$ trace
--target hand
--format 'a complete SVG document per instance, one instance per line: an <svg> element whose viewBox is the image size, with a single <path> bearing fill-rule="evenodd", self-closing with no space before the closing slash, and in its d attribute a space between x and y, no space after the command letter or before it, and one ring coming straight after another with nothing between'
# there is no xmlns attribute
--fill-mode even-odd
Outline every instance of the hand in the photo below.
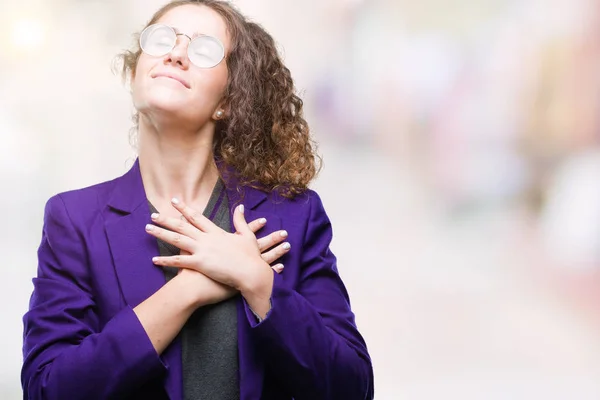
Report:
<svg viewBox="0 0 600 400"><path fill-rule="evenodd" d="M205 305L218 303L232 297L237 291L231 287L215 281L200 272L190 269L180 268L177 275L191 285L190 289L193 294L195 308ZM287 235L287 231L278 231L257 240L257 244L261 250L263 260L270 264L287 252L284 245L280 245L269 251L265 250L280 243ZM253 221L248 224L250 230L254 233L261 229L266 224L266 219L260 218ZM283 269L283 264L277 264L271 268L279 274ZM190 253L184 250L180 250L180 255L190 255ZM182 215L182 220L186 222Z"/></svg>
<svg viewBox="0 0 600 400"><path fill-rule="evenodd" d="M257 276L265 277L265 271L270 263L289 251L289 244L284 243L268 251L267 249L280 242L286 237L285 231L276 232L266 237L257 240L253 232L262 227L266 221L262 219L247 224L243 216L243 211L240 206L235 210L233 222L237 232L232 234L221 229L200 213L188 207L184 203L173 203L174 207L185 217L186 221L174 218L168 218L153 214L153 222L167 228L164 229L155 225L148 225L147 229L149 233L181 249L181 255L168 257L155 257L152 261L158 266L170 266L195 270L221 283L239 290L247 283L254 281ZM274 269L278 272L282 270L282 265L275 265Z"/></svg>

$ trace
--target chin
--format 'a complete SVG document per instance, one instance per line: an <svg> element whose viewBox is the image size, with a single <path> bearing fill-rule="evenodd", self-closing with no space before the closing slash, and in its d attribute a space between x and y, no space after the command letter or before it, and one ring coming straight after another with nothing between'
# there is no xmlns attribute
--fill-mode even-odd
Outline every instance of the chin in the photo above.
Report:
<svg viewBox="0 0 600 400"><path fill-rule="evenodd" d="M143 107L148 109L168 111L176 113L189 106L190 101L188 97L178 91L166 89L159 89L152 90L141 99L140 103Z"/></svg>

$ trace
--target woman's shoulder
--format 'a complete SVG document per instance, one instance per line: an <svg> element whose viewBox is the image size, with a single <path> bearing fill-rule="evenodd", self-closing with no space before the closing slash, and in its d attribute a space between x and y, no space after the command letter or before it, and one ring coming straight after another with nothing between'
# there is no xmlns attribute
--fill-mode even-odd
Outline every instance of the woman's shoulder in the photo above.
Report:
<svg viewBox="0 0 600 400"><path fill-rule="evenodd" d="M46 213L51 213L59 208L64 210L72 217L91 215L97 214L102 208L101 204L106 203L106 200L114 187L115 183L119 177L114 179L105 181L82 187L56 193L49 198L46 202L45 209Z"/></svg>
<svg viewBox="0 0 600 400"><path fill-rule="evenodd" d="M257 209L262 209L266 211L270 211L285 217L294 217L311 215L324 213L324 208L322 199L319 193L315 190L308 188L302 192L292 197L287 197L275 191L267 192L263 192L257 195L258 189L249 188L250 198L254 200L257 197L264 197L264 201L260 202Z"/></svg>

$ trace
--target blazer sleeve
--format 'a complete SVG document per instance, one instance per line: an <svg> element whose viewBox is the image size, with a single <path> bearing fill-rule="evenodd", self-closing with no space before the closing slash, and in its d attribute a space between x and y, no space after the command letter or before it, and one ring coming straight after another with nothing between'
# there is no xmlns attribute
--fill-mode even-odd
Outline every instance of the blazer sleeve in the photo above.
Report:
<svg viewBox="0 0 600 400"><path fill-rule="evenodd" d="M283 277L275 272L271 301L271 308L264 320L258 321L245 301L246 316L266 358L268 366L295 399L302 400L328 399L355 400L373 399L374 394L372 365L365 342L357 330L347 291L337 271L336 259L329 247L332 237L332 228L319 197L315 192L309 191L310 203L309 219L302 247L300 281L295 291L281 285Z"/></svg>
<svg viewBox="0 0 600 400"><path fill-rule="evenodd" d="M94 298L84 242L72 223L62 198L58 195L51 198L46 204L42 239L38 252L38 268L37 277L33 279L34 288L28 312L23 317L24 327L23 364L21 375L24 399L104 399L123 398L152 378L166 372L165 366L156 352L132 308L126 306L101 328Z"/></svg>

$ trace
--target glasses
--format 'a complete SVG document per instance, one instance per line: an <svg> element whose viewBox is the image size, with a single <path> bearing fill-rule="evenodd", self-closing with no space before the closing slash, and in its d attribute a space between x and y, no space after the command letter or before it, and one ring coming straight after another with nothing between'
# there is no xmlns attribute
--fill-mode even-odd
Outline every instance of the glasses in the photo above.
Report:
<svg viewBox="0 0 600 400"><path fill-rule="evenodd" d="M161 24L154 24L145 28L140 35L140 46L143 52L151 56L159 57L164 56L173 50L177 41L177 36L182 35L188 37L190 40L187 50L188 57L191 62L198 67L203 68L212 68L219 64L223 59L225 54L223 45L218 39L207 35L202 35L198 36L193 39L186 35L181 33L176 33L172 27Z"/></svg>

